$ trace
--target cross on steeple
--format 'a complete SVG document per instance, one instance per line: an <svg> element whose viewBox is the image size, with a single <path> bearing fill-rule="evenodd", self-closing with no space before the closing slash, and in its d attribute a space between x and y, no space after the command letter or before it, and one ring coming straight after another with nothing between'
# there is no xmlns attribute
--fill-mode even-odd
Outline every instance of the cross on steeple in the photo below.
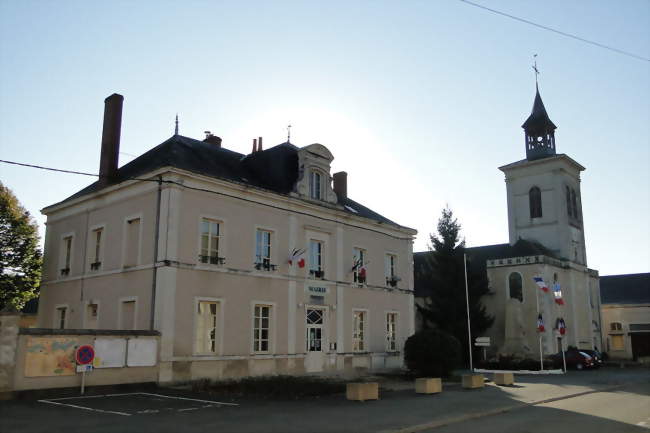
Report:
<svg viewBox="0 0 650 433"><path fill-rule="evenodd" d="M532 67L535 73L536 87L538 84L538 79L539 71L537 67L536 60L537 54L534 54L534 64Z"/></svg>

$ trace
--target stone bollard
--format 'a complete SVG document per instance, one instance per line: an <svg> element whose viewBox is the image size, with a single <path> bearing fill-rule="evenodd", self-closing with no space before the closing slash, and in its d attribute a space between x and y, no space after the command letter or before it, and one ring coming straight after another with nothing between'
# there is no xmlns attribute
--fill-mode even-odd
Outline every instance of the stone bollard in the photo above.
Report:
<svg viewBox="0 0 650 433"><path fill-rule="evenodd" d="M494 383L497 385L513 385L514 383L514 374L510 372L505 372L501 373L494 373Z"/></svg>
<svg viewBox="0 0 650 433"><path fill-rule="evenodd" d="M374 382L370 382L368 383L348 383L346 386L346 398L349 400L359 401L372 400L379 400L379 387L378 383Z"/></svg>
<svg viewBox="0 0 650 433"><path fill-rule="evenodd" d="M462 387L468 389L480 388L484 387L484 376L481 374L466 374L462 376Z"/></svg>
<svg viewBox="0 0 650 433"><path fill-rule="evenodd" d="M430 394L439 393L442 391L442 383L440 378L417 378L415 381L415 389L416 393L426 394Z"/></svg>

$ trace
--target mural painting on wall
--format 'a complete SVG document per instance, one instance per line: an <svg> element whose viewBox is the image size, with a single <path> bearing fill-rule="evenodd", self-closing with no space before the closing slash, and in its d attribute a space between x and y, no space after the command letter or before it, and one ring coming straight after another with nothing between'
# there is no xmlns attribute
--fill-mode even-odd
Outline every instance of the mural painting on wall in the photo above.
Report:
<svg viewBox="0 0 650 433"><path fill-rule="evenodd" d="M25 361L25 377L32 377L55 376L64 376L76 374L74 357L75 349L78 345L77 339L73 338L57 338L33 337L28 339Z"/></svg>

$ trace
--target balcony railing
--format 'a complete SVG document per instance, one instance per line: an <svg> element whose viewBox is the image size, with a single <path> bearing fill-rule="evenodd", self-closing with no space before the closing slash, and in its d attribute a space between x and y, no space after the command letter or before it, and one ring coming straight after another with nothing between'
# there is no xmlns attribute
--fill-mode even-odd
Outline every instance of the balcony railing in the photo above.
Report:
<svg viewBox="0 0 650 433"><path fill-rule="evenodd" d="M201 263L203 263L215 265L224 265L226 260L225 257L213 256L203 255L199 255L199 259Z"/></svg>

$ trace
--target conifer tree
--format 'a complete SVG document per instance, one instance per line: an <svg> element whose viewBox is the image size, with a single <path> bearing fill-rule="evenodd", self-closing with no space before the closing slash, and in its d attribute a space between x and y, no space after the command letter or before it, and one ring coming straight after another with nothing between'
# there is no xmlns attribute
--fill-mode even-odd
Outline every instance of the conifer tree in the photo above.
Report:
<svg viewBox="0 0 650 433"><path fill-rule="evenodd" d="M38 246L38 233L36 224L29 214L20 204L12 191L0 182L0 311L20 311L28 300L37 297L40 284L42 256Z"/></svg>
<svg viewBox="0 0 650 433"><path fill-rule="evenodd" d="M417 305L424 329L437 329L455 336L463 345L463 358L466 362L469 357L467 346L468 339L467 330L467 313L465 287L465 272L463 260L465 251L465 240L460 237L461 226L453 215L452 209L447 208L443 209L437 227L437 234L433 233L430 236L429 252L415 276L418 285L429 289L430 297L425 298L423 306ZM479 336L493 324L494 317L488 315L485 306L480 302L483 296L490 294L486 272L481 266L472 266L468 258L467 272L472 338Z"/></svg>

